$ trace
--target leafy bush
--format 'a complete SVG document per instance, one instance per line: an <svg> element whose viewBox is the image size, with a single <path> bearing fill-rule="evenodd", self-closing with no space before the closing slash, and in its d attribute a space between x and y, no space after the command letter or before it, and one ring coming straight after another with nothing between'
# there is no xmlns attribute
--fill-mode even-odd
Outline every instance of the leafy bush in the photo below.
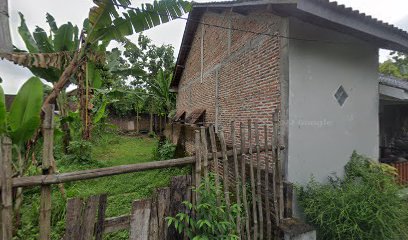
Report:
<svg viewBox="0 0 408 240"><path fill-rule="evenodd" d="M167 140L163 142L158 142L158 146L157 147L154 151L154 156L155 160L166 160L174 158L176 147L177 146L173 144L169 141Z"/></svg>
<svg viewBox="0 0 408 240"><path fill-rule="evenodd" d="M72 162L79 163L91 163L92 161L92 144L88 141L83 140L79 140L77 141L71 141L68 147L69 154L67 157L68 160Z"/></svg>
<svg viewBox="0 0 408 240"><path fill-rule="evenodd" d="M314 225L317 229L319 239L354 239L363 240L408 239L408 210L407 203L399 195L400 188L395 181L395 169L387 165L372 162L366 157L359 155L354 152L349 162L345 167L345 174L344 179L333 177L329 178L329 183L325 184L320 184L312 179L306 187L299 187L298 192L299 202L304 211L307 221Z"/></svg>
<svg viewBox="0 0 408 240"><path fill-rule="evenodd" d="M222 187L217 188L214 183L214 176L205 180L196 191L200 197L200 200L198 204L193 204L187 201L182 203L192 212L194 212L193 217L183 211L179 213L174 217L166 217L169 226L173 225L179 233L185 232L189 239L196 240L234 240L239 238L236 232L236 218L241 212L241 208L236 204L232 204L230 212L227 212L227 208L223 196ZM217 200L217 193L221 199L221 203L218 207ZM209 190L205 189L208 184Z"/></svg>

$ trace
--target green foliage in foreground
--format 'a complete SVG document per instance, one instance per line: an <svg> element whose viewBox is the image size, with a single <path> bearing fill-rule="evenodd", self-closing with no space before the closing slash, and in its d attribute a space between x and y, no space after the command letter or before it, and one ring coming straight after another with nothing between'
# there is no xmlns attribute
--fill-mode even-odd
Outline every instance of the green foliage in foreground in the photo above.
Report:
<svg viewBox="0 0 408 240"><path fill-rule="evenodd" d="M232 204L230 213L227 209L225 201L223 197L222 187L217 188L215 185L214 177L210 177L209 179L205 179L198 189L195 190L201 198L198 204L194 204L187 201L183 202L188 210L195 213L194 217L184 212L180 212L175 216L166 218L169 226L173 225L179 233L185 232L189 239L196 240L234 240L239 238L236 232L236 218L241 212L240 206L236 204ZM218 207L217 200L217 192L221 199L221 203ZM208 186L209 190L207 190L206 185Z"/></svg>
<svg viewBox="0 0 408 240"><path fill-rule="evenodd" d="M327 239L338 240L347 239L370 240L374 239L379 240L397 240L408 239L408 209L407 202L399 196L400 187L396 183L394 179L395 174L394 169L387 165L372 162L366 157L353 153L350 162L346 165L344 179L335 178L329 178L329 183L325 184L319 184L312 179L310 183L305 187L300 187L298 191L299 202L304 211L307 221L312 224L317 228L319 239Z"/></svg>
<svg viewBox="0 0 408 240"><path fill-rule="evenodd" d="M111 217L129 214L131 209L131 205L134 200L150 197L156 188L168 186L172 176L188 174L190 170L187 167L183 168L173 168L147 171L136 173L126 174L65 184L67 198L80 197L86 197L97 194L108 193L108 200L107 217ZM121 136L112 133L99 136L97 141L92 142L92 161L86 163L63 161L57 158L57 162L60 172L70 172L72 171L127 164L141 163L155 160L152 154L157 145L156 139ZM38 188L25 190L22 211L22 223L23 227L18 232L17 239L31 240L38 239L38 221L40 192ZM61 195L57 186L54 185L52 199L52 239L61 239L65 228L65 213L66 201ZM116 233L108 234L104 239L124 240L129 238L127 231L121 231ZM56 157L58 152L59 145L56 145Z"/></svg>

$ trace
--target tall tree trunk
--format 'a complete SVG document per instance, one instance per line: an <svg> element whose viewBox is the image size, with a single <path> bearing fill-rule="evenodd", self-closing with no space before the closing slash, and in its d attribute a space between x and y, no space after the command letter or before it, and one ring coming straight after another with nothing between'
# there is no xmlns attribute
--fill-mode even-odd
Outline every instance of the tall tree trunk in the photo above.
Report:
<svg viewBox="0 0 408 240"><path fill-rule="evenodd" d="M0 0L0 52L12 52L12 43L9 25L8 3L8 1L6 0Z"/></svg>
<svg viewBox="0 0 408 240"><path fill-rule="evenodd" d="M137 109L136 112L136 131L138 134L140 130L139 127L139 109Z"/></svg>
<svg viewBox="0 0 408 240"><path fill-rule="evenodd" d="M153 131L153 114L151 110L150 112L150 122L149 129L149 133L152 133Z"/></svg>
<svg viewBox="0 0 408 240"><path fill-rule="evenodd" d="M159 128L158 132L161 136L162 132L162 117L163 116L159 115Z"/></svg>
<svg viewBox="0 0 408 240"><path fill-rule="evenodd" d="M69 107L67 103L66 94L64 89L62 93L57 98L57 103L58 107L61 117L66 118L68 115L68 109ZM68 147L71 140L71 136L70 132L69 123L65 121L61 126L63 134L63 150L65 154L68 154Z"/></svg>

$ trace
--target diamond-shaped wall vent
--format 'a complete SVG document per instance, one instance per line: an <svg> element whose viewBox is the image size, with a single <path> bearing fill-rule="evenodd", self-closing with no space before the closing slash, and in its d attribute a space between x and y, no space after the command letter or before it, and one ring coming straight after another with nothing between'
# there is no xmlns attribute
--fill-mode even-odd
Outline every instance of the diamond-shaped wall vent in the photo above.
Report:
<svg viewBox="0 0 408 240"><path fill-rule="evenodd" d="M334 96L335 96L336 99L340 106L343 106L344 103L348 97L348 95L344 88L342 87L344 86L340 86L336 92Z"/></svg>

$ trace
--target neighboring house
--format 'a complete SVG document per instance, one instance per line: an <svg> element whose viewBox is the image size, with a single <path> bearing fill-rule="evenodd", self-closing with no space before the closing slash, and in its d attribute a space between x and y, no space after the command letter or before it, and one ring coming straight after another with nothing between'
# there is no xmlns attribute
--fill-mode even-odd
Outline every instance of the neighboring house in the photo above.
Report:
<svg viewBox="0 0 408 240"><path fill-rule="evenodd" d="M177 93L177 118L188 123L200 122L205 125L215 124L217 128L223 127L228 135L230 121L245 122L250 118L263 124L272 124L272 113L276 110L280 111L281 135L283 143L286 147L283 154L285 180L295 183L306 183L313 174L317 181L326 181L328 175L334 172L341 176L345 165L354 150L360 153L379 159L380 139L379 115L380 105L378 77L378 49L382 48L405 52L408 50L408 33L364 14L326 0L255 0L194 4L187 23L177 61L172 87ZM386 88L382 83L380 89Z"/></svg>

